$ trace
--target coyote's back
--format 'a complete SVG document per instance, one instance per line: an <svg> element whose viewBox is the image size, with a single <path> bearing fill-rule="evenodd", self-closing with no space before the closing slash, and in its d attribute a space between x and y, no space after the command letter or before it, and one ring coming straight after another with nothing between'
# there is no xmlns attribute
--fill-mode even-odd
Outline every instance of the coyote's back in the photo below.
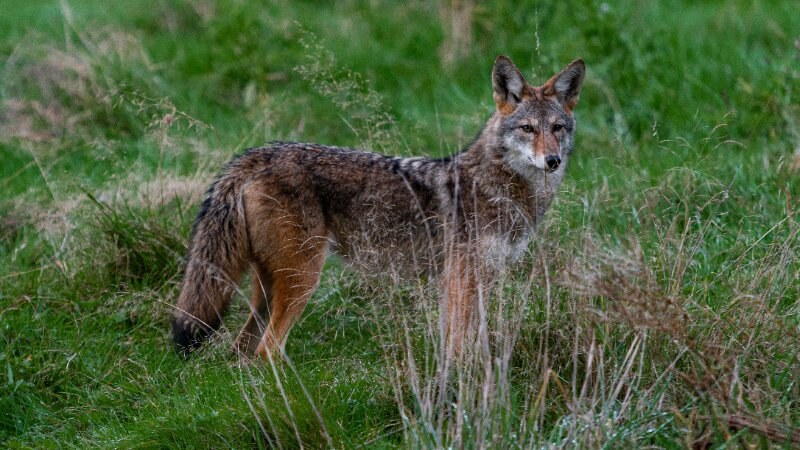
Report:
<svg viewBox="0 0 800 450"><path fill-rule="evenodd" d="M489 282L508 260L520 254L553 197L562 178L568 155L572 151L575 126L573 112L584 75L583 61L575 61L541 86L529 86L516 68L506 57L498 57L493 70L494 97L497 109L475 141L461 153L442 159L389 157L363 151L310 144L280 143L250 150L229 162L209 189L193 229L182 288L173 317L173 337L180 350L190 351L217 327L245 270L253 269L252 312L234 347L265 356L281 348L292 323L299 316L317 284L328 251L337 251L358 268L369 272L422 273L439 277L444 295L449 347L458 351L470 320L473 299L481 283Z"/></svg>

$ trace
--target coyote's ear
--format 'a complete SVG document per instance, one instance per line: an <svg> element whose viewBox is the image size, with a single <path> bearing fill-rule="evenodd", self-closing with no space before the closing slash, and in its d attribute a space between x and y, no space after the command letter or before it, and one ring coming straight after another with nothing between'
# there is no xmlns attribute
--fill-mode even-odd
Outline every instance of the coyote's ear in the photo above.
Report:
<svg viewBox="0 0 800 450"><path fill-rule="evenodd" d="M555 95L566 110L571 112L577 103L581 87L584 79L585 71L585 65L583 60L579 59L574 61L553 77L544 84L543 89L545 95Z"/></svg>
<svg viewBox="0 0 800 450"><path fill-rule="evenodd" d="M515 110L522 97L526 82L521 73L511 61L510 59L504 56L498 56L495 61L492 75L494 92L493 96L498 110L505 114L509 114Z"/></svg>

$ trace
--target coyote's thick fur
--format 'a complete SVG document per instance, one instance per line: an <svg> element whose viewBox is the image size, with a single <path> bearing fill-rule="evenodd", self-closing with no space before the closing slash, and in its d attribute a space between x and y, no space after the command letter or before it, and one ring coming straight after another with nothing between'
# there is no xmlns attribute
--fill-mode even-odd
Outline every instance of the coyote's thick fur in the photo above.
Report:
<svg viewBox="0 0 800 450"><path fill-rule="evenodd" d="M211 186L194 225L185 270L185 276L172 320L173 340L186 353L217 327L244 272L253 269L252 312L234 347L266 357L282 348L293 322L297 320L318 283L326 255L331 249L362 269L395 273L425 273L439 280L443 297L443 326L448 350L458 352L463 346L476 296L502 269L506 262L522 254L561 182L575 133L574 111L586 70L581 59L573 62L541 86L530 86L508 57L497 57L492 74L496 110L473 143L460 153L442 159L392 157L361 151L313 144L279 143L249 150L228 163Z"/></svg>

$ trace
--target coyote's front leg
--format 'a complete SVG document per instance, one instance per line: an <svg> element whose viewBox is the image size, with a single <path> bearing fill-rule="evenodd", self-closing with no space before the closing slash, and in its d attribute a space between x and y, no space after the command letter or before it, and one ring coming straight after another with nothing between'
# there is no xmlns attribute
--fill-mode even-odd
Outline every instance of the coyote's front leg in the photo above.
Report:
<svg viewBox="0 0 800 450"><path fill-rule="evenodd" d="M446 259L443 281L443 304L445 349L448 358L461 355L467 343L468 333L471 327L472 313L477 292L479 272L474 259L467 252L455 252Z"/></svg>

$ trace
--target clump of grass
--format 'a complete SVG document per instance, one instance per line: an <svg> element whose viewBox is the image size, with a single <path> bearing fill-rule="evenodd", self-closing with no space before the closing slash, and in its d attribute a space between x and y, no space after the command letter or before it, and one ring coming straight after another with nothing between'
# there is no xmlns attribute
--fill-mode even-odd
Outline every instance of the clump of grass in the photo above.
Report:
<svg viewBox="0 0 800 450"><path fill-rule="evenodd" d="M81 28L75 25L68 3L61 3L66 37L64 45L55 45L33 32L14 49L6 63L3 90L3 102L0 106L0 117L4 118L0 127L0 137L21 139L29 142L48 143L79 138L95 141L102 138L115 139L146 134L153 129L162 138L159 144L163 145L164 130L184 125L189 129L208 128L204 123L178 109L164 92L157 80L157 68L146 51L139 36L129 31L106 25L89 28Z"/></svg>
<svg viewBox="0 0 800 450"><path fill-rule="evenodd" d="M652 209L642 232L654 232L661 241L645 250L634 236L629 251L607 242L598 245L596 237L588 234L574 256L566 260L565 285L583 306L575 311L600 311L606 329L623 342L629 338L615 333L627 329L648 331L643 337L648 344L638 371L632 371L639 392L633 391L634 405L656 401L662 409L664 404L687 405L687 409L676 409L674 421L691 429L683 438L686 445L732 439L738 431L745 443L765 437L779 444L796 440L791 426L785 426L788 404L783 399L797 397L796 386L775 381L774 374L800 373L800 351L792 344L796 339L796 321L786 318L798 285L792 275L798 271L797 232L791 224L796 220L790 208L782 220L764 225L765 232L729 249L728 257L732 262L724 273L706 274L702 262L710 256L702 252L712 239L735 243L734 236L742 236L741 228L719 228L719 216L733 211L730 187L711 182L706 174L691 171L666 179L658 190L666 201L661 203L649 195L633 202L644 202L648 207L631 205L640 221L648 209ZM746 264L738 264L755 254L763 255ZM774 378L768 387L759 380ZM693 205L689 215L683 205ZM589 355L596 341L593 335ZM731 296L721 301L720 294ZM771 244L763 243L769 236Z"/></svg>
<svg viewBox="0 0 800 450"><path fill-rule="evenodd" d="M172 280L178 275L187 246L188 227L179 224L188 222L184 219L176 226L175 220L162 209L153 208L137 209L125 204L115 207L103 203L87 192L87 194L96 207L96 226L99 233L112 245L112 261L109 268L118 281L158 287ZM176 211L182 211L179 206Z"/></svg>
<svg viewBox="0 0 800 450"><path fill-rule="evenodd" d="M117 138L125 134L133 134L143 126L136 115L114 104L114 92L130 89L132 85L138 85L140 89L148 89L146 78L131 77L131 72L122 68L132 64L145 71L152 66L139 41L131 34L118 30L102 27L93 31L75 31L79 41L66 48L60 48L51 44L36 44L37 39L32 37L18 48L6 65L7 78L4 84L5 91L2 114L5 118L0 134L6 138L13 137L35 142L45 142L109 132L109 138Z"/></svg>
<svg viewBox="0 0 800 450"><path fill-rule="evenodd" d="M606 302L602 311L596 310L599 319L625 323L634 328L650 329L665 332L678 337L685 333L684 327L688 318L677 298L667 295L648 266L641 249L635 242L631 250L604 252L610 246L596 243L597 238L589 235L584 242L581 256L577 257L566 269L560 283L569 289L573 295L602 297Z"/></svg>

